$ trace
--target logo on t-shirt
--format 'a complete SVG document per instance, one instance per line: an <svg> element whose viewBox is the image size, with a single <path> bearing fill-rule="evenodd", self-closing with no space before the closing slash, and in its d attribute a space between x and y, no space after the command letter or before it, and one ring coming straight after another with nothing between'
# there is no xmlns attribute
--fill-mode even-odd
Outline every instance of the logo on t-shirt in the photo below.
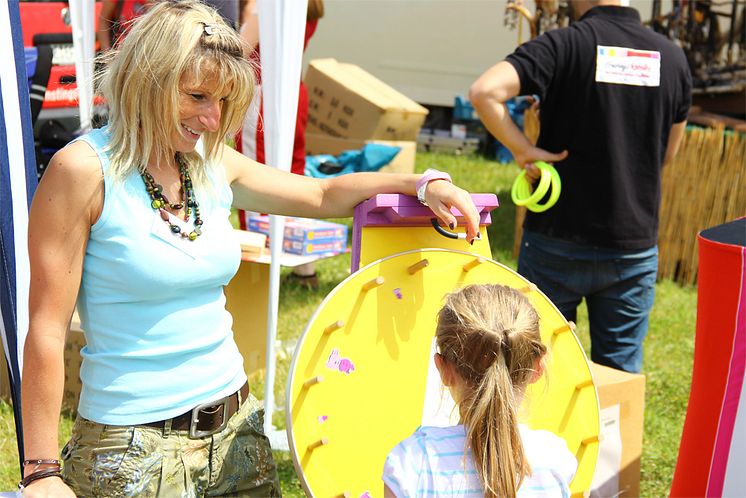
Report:
<svg viewBox="0 0 746 498"><path fill-rule="evenodd" d="M660 86L660 52L656 51L639 50L621 47L611 47L598 45L597 50L595 81L600 83L621 84L626 85L656 87Z"/></svg>

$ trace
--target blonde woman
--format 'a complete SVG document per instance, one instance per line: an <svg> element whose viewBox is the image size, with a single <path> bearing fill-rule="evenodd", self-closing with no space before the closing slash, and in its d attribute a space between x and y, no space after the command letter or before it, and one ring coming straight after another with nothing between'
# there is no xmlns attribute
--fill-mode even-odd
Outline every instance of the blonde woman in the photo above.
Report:
<svg viewBox="0 0 746 498"><path fill-rule="evenodd" d="M68 145L55 156L39 186L31 207L29 237L31 271L30 324L25 350L22 391L25 437L24 496L279 496L280 488L268 441L262 432L260 406L249 391L241 357L233 339L223 289L239 267L240 247L233 239L228 217L230 207L288 215L320 217L349 216L357 203L381 192L419 193L446 224L456 222L448 208L456 207L466 216L469 241L477 235L477 212L468 194L439 175L351 175L322 182L262 166L223 145L224 137L237 131L251 97L254 77L237 35L214 10L197 1L160 1L136 20L106 66L99 87L109 106L109 124ZM87 341L80 373L83 386L74 429L59 462L57 440L64 377L63 352L66 331L76 302Z"/></svg>
<svg viewBox="0 0 746 498"><path fill-rule="evenodd" d="M513 497L570 497L569 484L577 468L577 462L562 439L547 431L534 431L518 422L518 409L527 386L540 378L544 369L543 363L547 348L540 340L538 315L526 297L514 289L499 285L471 285L449 295L439 313L436 334L438 352L434 359L443 383L449 390L459 409L460 424L452 427L422 427L392 450L385 463L383 476L386 497L447 496L500 498Z"/></svg>

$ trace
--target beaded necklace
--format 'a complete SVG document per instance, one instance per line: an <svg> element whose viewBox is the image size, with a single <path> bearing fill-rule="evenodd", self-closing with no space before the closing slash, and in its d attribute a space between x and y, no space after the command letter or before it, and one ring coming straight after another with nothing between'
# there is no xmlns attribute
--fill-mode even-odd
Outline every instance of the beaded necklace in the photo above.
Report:
<svg viewBox="0 0 746 498"><path fill-rule="evenodd" d="M171 203L163 193L163 189L161 185L157 184L147 170L141 171L141 176L145 184L146 189L151 199L151 207L159 212L161 219L169 225L171 232L191 241L196 240L201 234L201 227L203 223L200 214L199 206L196 200L192 183L187 166L179 154L175 156L179 166L182 198L182 202L176 203ZM184 231L177 225L171 223L169 214L166 208L177 211L185 207L185 213L184 220L188 222L192 212L194 210L194 227L192 231L188 233Z"/></svg>

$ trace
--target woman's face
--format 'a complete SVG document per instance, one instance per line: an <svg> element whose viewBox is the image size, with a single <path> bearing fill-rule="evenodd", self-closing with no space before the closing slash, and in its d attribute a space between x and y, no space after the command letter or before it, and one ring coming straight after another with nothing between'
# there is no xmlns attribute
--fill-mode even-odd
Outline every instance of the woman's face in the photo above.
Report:
<svg viewBox="0 0 746 498"><path fill-rule="evenodd" d="M178 152L193 152L197 142L205 131L214 132L219 129L222 110L226 95L219 95L215 92L218 87L216 74L211 74L203 80L198 80L191 74L185 74L182 78L179 87L179 135L174 138L174 149Z"/></svg>

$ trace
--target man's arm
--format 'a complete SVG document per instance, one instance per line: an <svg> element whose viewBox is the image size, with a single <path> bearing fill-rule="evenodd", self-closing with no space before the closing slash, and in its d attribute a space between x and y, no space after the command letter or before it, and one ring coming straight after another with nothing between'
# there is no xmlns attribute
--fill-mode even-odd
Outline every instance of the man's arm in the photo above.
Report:
<svg viewBox="0 0 746 498"><path fill-rule="evenodd" d="M677 153L684 136L687 122L683 121L672 125L669 135L668 142L664 158L663 166L668 165L673 159Z"/></svg>
<svg viewBox="0 0 746 498"><path fill-rule="evenodd" d="M113 43L112 36L112 27L118 1L116 0L103 0L98 20L98 25L96 34L99 44L99 48L102 52L110 49Z"/></svg>
<svg viewBox="0 0 746 498"><path fill-rule="evenodd" d="M244 44L244 57L249 58L256 47L259 43L259 29L257 9L255 0L248 0L243 7L241 18L242 19L239 31L240 36Z"/></svg>
<svg viewBox="0 0 746 498"><path fill-rule="evenodd" d="M550 162L561 161L567 156L567 150L560 153L552 153L536 147L532 144L511 118L505 103L509 99L519 95L521 88L520 78L515 68L508 62L502 61L489 69L472 84L469 93L469 98L486 128L503 144L510 150L519 166L526 169L529 177L538 178L539 173L533 162L539 160Z"/></svg>

